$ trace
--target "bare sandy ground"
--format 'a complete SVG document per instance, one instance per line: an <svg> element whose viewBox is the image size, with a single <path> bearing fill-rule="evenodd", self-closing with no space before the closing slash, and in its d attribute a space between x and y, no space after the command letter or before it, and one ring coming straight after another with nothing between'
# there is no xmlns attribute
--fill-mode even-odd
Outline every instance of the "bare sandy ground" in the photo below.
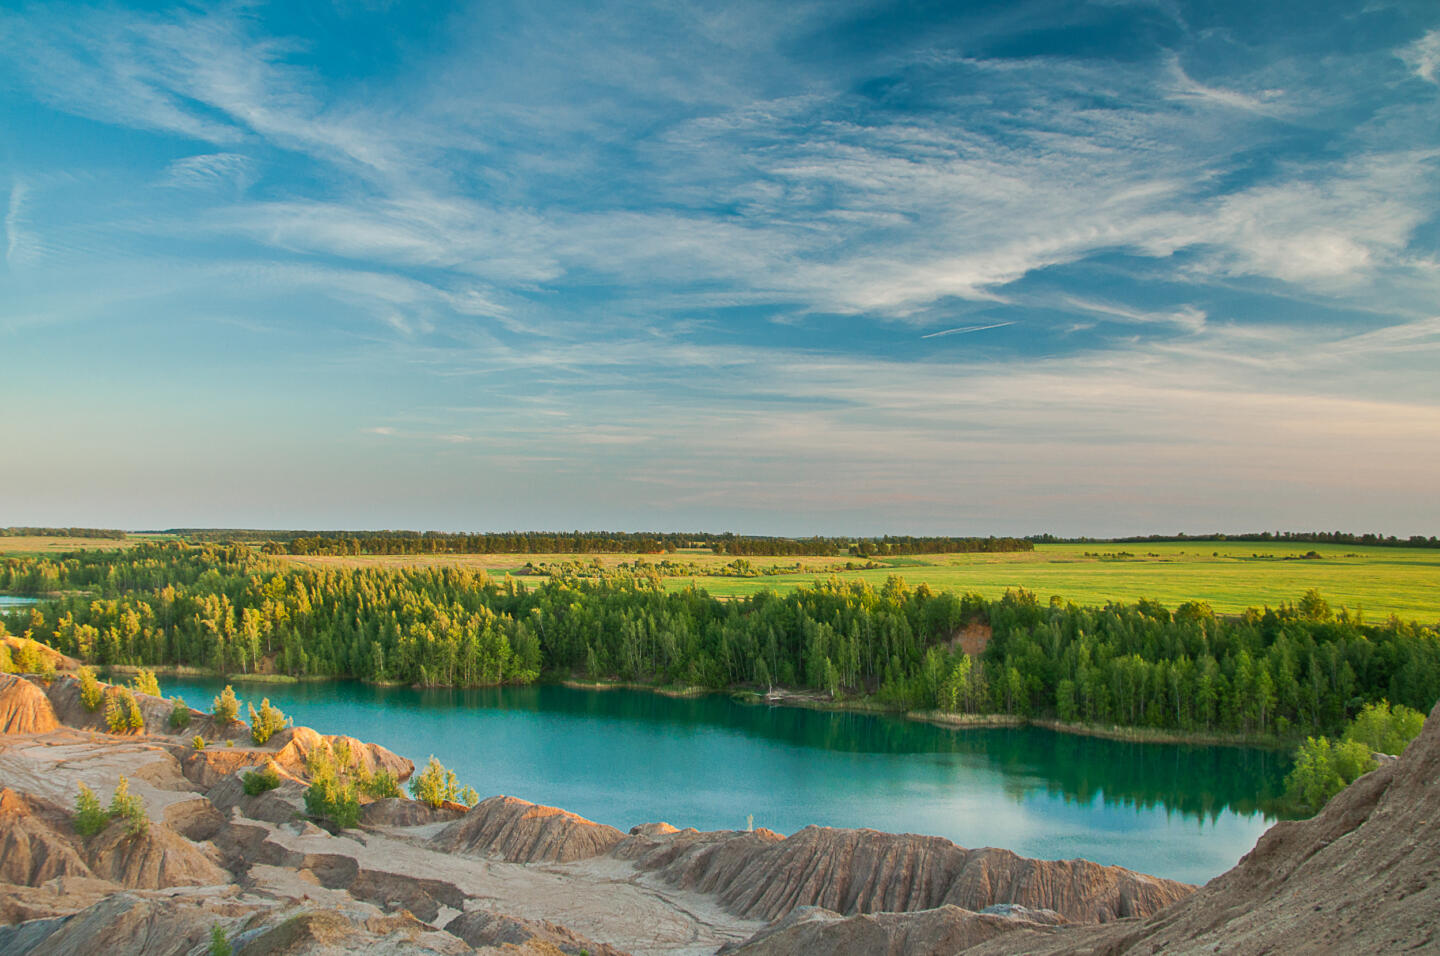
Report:
<svg viewBox="0 0 1440 956"><path fill-rule="evenodd" d="M430 880L451 885L465 897L463 906L517 917L558 922L586 936L638 955L713 953L724 944L744 940L765 925L762 921L742 919L723 910L714 898L655 882L626 861L603 857L565 864L524 864L437 852L423 843L444 825L347 832L335 836L303 822L270 823L240 816L238 809L230 810L232 822L265 831L264 841L303 857L345 857L353 860L372 882ZM128 778L131 792L141 797L152 820L165 820L167 809L199 799L199 788L184 777L175 758L162 747L143 738L127 739L64 728L45 734L0 736L0 784L69 807L82 781L107 803L121 774ZM248 892L337 909L355 904L347 890L325 888L311 871L293 866L258 863L250 866ZM444 905L432 924L442 926L462 910Z"/></svg>

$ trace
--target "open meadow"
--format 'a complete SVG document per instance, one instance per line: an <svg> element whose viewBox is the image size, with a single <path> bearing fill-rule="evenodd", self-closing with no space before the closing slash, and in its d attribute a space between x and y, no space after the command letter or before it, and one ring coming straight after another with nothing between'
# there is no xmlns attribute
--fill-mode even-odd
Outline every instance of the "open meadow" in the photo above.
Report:
<svg viewBox="0 0 1440 956"><path fill-rule="evenodd" d="M998 597L1011 588L1026 588L1046 599L1053 595L1084 605L1152 598L1172 608L1188 600L1206 600L1219 613L1237 613L1249 608L1295 601L1307 589L1316 587L1335 608L1343 607L1376 621L1392 614L1430 624L1440 623L1440 550L1262 542L1189 542L1040 544L1031 552L894 556L864 559L841 555L744 558L755 569L784 568L788 573L730 576L721 573L737 559L700 549L660 554L481 554L319 556L278 556L278 561L314 567L366 567L405 568L455 566L482 569L496 576L515 575L532 584L544 581L548 575L535 573L567 563L615 569L640 562L671 565L664 585L675 590L695 584L718 597L746 596L767 588L782 591L832 575L880 587L891 574L903 577L907 584ZM129 547L152 536L131 536L123 540L57 537L0 537L0 556L54 556L70 551Z"/></svg>
<svg viewBox="0 0 1440 956"><path fill-rule="evenodd" d="M714 572L735 559L702 551L654 555L386 555L347 557L286 557L282 560L314 566L417 567L451 565L482 568L496 575L519 573L531 561L537 566L572 561L612 568L641 559L653 564L664 561L694 566L694 574L665 577L666 587L681 588L694 584L719 597L747 595L766 588L783 591L831 574L880 586L894 573L913 586L926 582L931 588L974 592L996 598L1009 588L1028 588L1047 600L1052 594L1083 605L1151 598L1171 607L1190 600L1207 600L1218 613L1238 613L1248 608L1296 601L1308 588L1317 588L1336 609L1342 606L1376 621L1392 614L1430 624L1440 622L1440 550L1258 542L1187 542L1132 544L1041 544L1032 552L901 556L875 559L882 568L846 571L843 566L863 560L845 557L750 557L753 567L801 565L801 573L739 577L716 576Z"/></svg>
<svg viewBox="0 0 1440 956"><path fill-rule="evenodd" d="M1440 553L1434 550L1260 543L1174 542L1145 544L1038 545L1033 553L929 555L880 559L888 568L841 574L879 586L891 573L900 575L912 586L923 582L936 589L974 592L997 598L1008 588L1028 588L1046 599L1053 594L1082 605L1153 598L1172 608L1188 600L1204 600L1222 614L1295 600L1308 588L1317 588L1333 607L1361 611L1372 620L1393 614L1431 624L1440 622ZM781 588L795 585L796 576L777 578L703 578L696 581L716 595L746 594L765 586ZM1312 550L1319 558L1302 557Z"/></svg>
<svg viewBox="0 0 1440 956"><path fill-rule="evenodd" d="M103 538L46 536L0 536L0 557L20 557L51 556L82 550L114 550L131 547L143 539L132 536L123 539Z"/></svg>

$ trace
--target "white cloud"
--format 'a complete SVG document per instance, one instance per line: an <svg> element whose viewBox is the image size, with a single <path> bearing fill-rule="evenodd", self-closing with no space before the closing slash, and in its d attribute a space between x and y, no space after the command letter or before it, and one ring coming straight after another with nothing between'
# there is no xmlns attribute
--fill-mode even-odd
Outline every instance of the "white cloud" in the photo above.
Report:
<svg viewBox="0 0 1440 956"><path fill-rule="evenodd" d="M656 106L660 132L643 141L637 172L649 193L585 209L475 195L450 183L446 169L458 162L499 183L514 177L494 142L548 86L458 95L461 80L480 81L469 56L433 73L436 89L410 90L411 102L350 98L290 63L293 43L254 39L245 17L218 14L12 21L12 51L44 96L85 114L215 141L271 143L358 176L355 187L329 191L331 198L238 203L203 217L209 234L244 236L291 255L345 257L368 271L439 268L524 296L592 280L646 288L646 297L680 309L751 301L801 312L870 313L881 319L912 319L945 298L1002 302L1004 287L1043 270L1114 250L1161 258L1190 249L1207 253L1187 265L1191 279L1250 274L1295 283L1361 286L1382 270L1402 267L1407 238L1440 204L1408 190L1425 158L1402 150L1286 170L1258 184L1208 195L1204 188L1258 135L1254 113L1274 114L1270 86L1242 76L1209 86L1193 79L1176 56L1129 72L1051 58L997 62L949 57L979 72L988 109L943 116L862 114L842 86L814 85L802 93L767 99L736 80L739 66L695 74L696 51L624 56L624 30L676 29L672 14L656 13L606 24L574 67ZM533 177L590 175L604 184L609 171L593 151L608 122L630 123L631 111L613 104L589 115L534 113L552 126L521 126L536 138L515 157ZM162 175L171 185L246 184L254 172L247 148L178 159ZM512 305L492 292L452 299L452 309L514 320ZM804 30L809 11L764 19L766 55L785 30ZM695 42L735 50L732 28L716 24ZM1194 103L1226 107L1197 125ZM1416 43L1419 71L1437 32ZM945 63L933 50L903 66ZM1195 326L1197 314L1180 311L1171 324ZM700 81L704 92L682 92L688 80Z"/></svg>
<svg viewBox="0 0 1440 956"><path fill-rule="evenodd" d="M1440 316L1383 327L1375 330L1343 338L1334 343L1334 351L1337 359L1343 361L1358 355L1385 353L1400 353L1409 355L1440 350Z"/></svg>
<svg viewBox="0 0 1440 956"><path fill-rule="evenodd" d="M1175 84L1175 96L1182 99L1270 116L1277 116L1282 114L1274 101L1280 95L1280 91L1271 89L1263 90L1257 95L1202 84L1192 78L1180 63L1179 57L1171 55L1170 67Z"/></svg>
<svg viewBox="0 0 1440 956"><path fill-rule="evenodd" d="M12 184L4 222L6 233L6 260L12 267L18 264L22 252L24 240L24 208L29 189L23 180L18 179Z"/></svg>
<svg viewBox="0 0 1440 956"><path fill-rule="evenodd" d="M1393 381L1386 391L1384 356L1328 329L1207 327L1184 339L1188 347L1142 346L1130 352L994 362L914 361L639 340L592 347L558 344L510 352L426 353L425 362L485 367L485 386L501 404L519 379L530 401L497 416L494 403L475 409L428 409L491 456L556 459L556 475L578 468L588 484L622 496L637 482L662 489L671 505L704 503L812 516L850 508L889 528L903 515L919 523L966 515L990 530L1012 530L1029 506L1034 529L1051 526L1063 510L1094 506L1095 514L1134 516L1159 494L1197 521L1238 519L1196 507L1223 475L1225 501L1254 501L1254 515L1304 513L1286 494L1336 507L1356 493L1345 471L1334 464L1337 441L1356 461L1384 457L1390 463L1380 483L1404 497L1413 527L1430 527L1440 514L1414 494L1440 462L1440 385L1419 393ZM1376 334L1393 342L1428 341L1440 326L1417 324ZM1282 352L1285 362L1255 365L1230 361L1230 354ZM1397 461L1385 451L1400 443L1412 453ZM1346 388L1337 388L1336 361L1344 361ZM689 383L683 399L671 387Z"/></svg>
<svg viewBox="0 0 1440 956"><path fill-rule="evenodd" d="M1206 312L1189 305L1174 311L1149 311L1136 309L1113 303L1081 298L1067 295L1061 302L1068 308L1099 315L1118 321L1143 325L1152 323L1171 324L1192 332L1204 330L1207 317Z"/></svg>
<svg viewBox="0 0 1440 956"><path fill-rule="evenodd" d="M253 179L253 162L249 157L235 153L209 153L182 158L169 164L162 173L160 181L162 185L186 189L243 191Z"/></svg>
<svg viewBox="0 0 1440 956"><path fill-rule="evenodd" d="M1402 50L1400 54L1402 58L1411 68L1416 76L1433 83L1440 83L1436 73L1440 70L1440 30L1430 30L1419 39Z"/></svg>
<svg viewBox="0 0 1440 956"><path fill-rule="evenodd" d="M343 108L329 108L315 95L313 77L284 62L293 49L281 41L252 39L247 18L227 11L149 17L112 11L90 11L8 18L0 32L0 47L28 77L38 96L64 109L105 122L173 133L211 143L233 145L259 136L283 148L299 150L380 174L398 165L398 150L390 136L399 120L376 124L374 115L358 115Z"/></svg>

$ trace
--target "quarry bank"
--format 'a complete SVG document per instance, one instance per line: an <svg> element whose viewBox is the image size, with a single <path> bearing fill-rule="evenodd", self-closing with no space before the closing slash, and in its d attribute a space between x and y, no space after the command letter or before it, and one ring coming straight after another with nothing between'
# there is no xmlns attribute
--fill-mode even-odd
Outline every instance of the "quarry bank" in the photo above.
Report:
<svg viewBox="0 0 1440 956"><path fill-rule="evenodd" d="M1042 861L998 849L966 849L942 838L812 826L786 837L767 829L703 831L656 822L624 831L509 796L434 809L400 798L367 803L358 829L330 833L302 813L308 754L343 746L370 767L408 776L414 765L381 746L293 726L254 747L243 724L219 726L197 711L191 729L215 740L204 751L165 731L170 702L141 694L144 732L112 736L80 703L77 681L0 675L0 878L5 902L0 952L203 952L217 926L239 953L400 952L736 953L1153 952L1331 950L1338 944L1386 951L1425 945L1432 937L1440 861L1434 781L1440 772L1440 717L1434 713L1406 754L1359 780L1312 821L1278 823L1237 866L1202 888L1082 860ZM88 841L75 834L68 810L82 781L106 796L124 773L153 821L142 835L126 835L117 823ZM238 771L273 765L282 783L257 797L244 793Z"/></svg>

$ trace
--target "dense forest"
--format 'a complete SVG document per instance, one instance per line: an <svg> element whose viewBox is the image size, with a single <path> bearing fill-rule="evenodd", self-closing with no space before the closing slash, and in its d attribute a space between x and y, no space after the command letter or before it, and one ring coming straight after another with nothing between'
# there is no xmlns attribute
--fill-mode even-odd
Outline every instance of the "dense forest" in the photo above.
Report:
<svg viewBox="0 0 1440 956"><path fill-rule="evenodd" d="M248 547L154 543L119 552L80 552L59 558L9 559L0 564L0 591L68 595L9 615L9 628L97 664L192 665L234 675L262 671L435 685L473 686L571 676L663 684L805 688L834 696L871 695L896 707L969 713L997 713L1183 731L1275 735L1335 732L1366 703L1383 699L1425 711L1440 697L1440 634L1396 619L1374 625L1334 611L1313 591L1295 604L1224 619L1196 601L1171 610L1151 602L1085 608L1015 590L999 600L912 588L893 576L882 588L830 579L783 595L770 592L723 602L694 587L667 593L656 575L559 576L536 587L455 567L420 569L317 569L277 565ZM966 656L956 637L965 631L991 633L981 656Z"/></svg>

